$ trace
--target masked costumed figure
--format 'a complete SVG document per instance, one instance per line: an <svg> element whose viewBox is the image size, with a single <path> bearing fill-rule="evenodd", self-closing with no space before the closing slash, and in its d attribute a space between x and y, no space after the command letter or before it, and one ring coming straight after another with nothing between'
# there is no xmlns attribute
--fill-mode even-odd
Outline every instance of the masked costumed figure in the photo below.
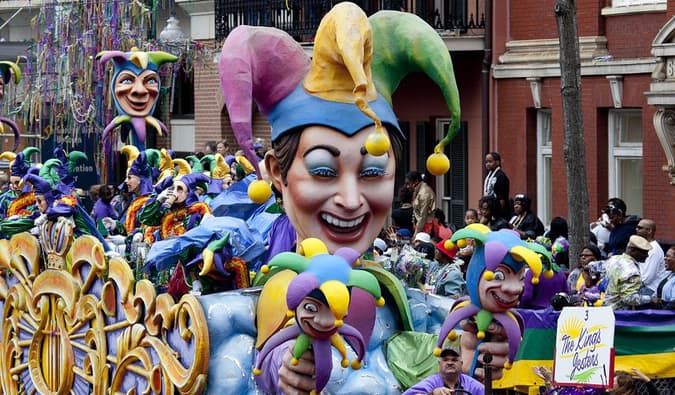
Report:
<svg viewBox="0 0 675 395"><path fill-rule="evenodd" d="M542 262L540 257L526 242L522 241L517 233L511 230L490 231L485 225L473 224L454 233L449 244L456 243L461 248L467 239L475 240L476 246L468 267L466 280L469 297L458 300L443 324L438 339L437 347L434 352L438 356L447 337L454 341L457 337L454 328L464 319L474 319L478 330L477 336L480 342L485 341L488 326L494 320L504 327L509 343L509 355L504 367L508 368L514 360L522 338L521 321L520 316L513 310L518 304L523 288L524 267L528 266L532 273L531 282L536 285L542 272ZM477 361L478 352L472 360L466 360L465 364L471 364L468 374L473 374Z"/></svg>
<svg viewBox="0 0 675 395"><path fill-rule="evenodd" d="M8 203L4 203L7 207L3 217L4 219L0 221L0 236L8 238L17 233L29 230L33 227L33 221L39 215L35 203L35 197L32 189L22 185L22 180L30 170L30 156L35 153L39 152L39 149L32 147L27 147L23 151L16 154L6 152L1 155L6 159L11 159L10 172L10 184L11 188L7 196L2 195ZM38 168L33 168L37 174Z"/></svg>
<svg viewBox="0 0 675 395"><path fill-rule="evenodd" d="M164 63L177 61L177 57L166 52L158 51L145 52L133 47L130 52L114 51L102 51L97 56L98 61L103 64L110 60L114 61L114 72L111 84L111 89L114 93L114 100L118 115L103 131L103 141L107 139L109 133L122 124L129 124L133 131L130 143L140 150L145 150L146 124L151 125L160 136L167 131L166 126L160 121L152 116L160 90L160 77L158 73L159 67ZM126 136L122 136L122 140L126 141Z"/></svg>
<svg viewBox="0 0 675 395"><path fill-rule="evenodd" d="M153 191L152 182L152 173L147 161L146 152L140 152L133 146L128 145L119 150L128 156L128 163L127 176L124 183L119 188L131 194L131 199L129 205L119 218L127 237L143 231L141 222L138 215L143 207L149 200Z"/></svg>

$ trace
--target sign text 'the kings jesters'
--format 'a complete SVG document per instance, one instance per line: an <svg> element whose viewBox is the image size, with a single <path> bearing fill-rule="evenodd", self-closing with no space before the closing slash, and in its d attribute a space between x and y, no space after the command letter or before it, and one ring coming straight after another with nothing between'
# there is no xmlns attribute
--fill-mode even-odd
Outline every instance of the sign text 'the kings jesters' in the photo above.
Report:
<svg viewBox="0 0 675 395"><path fill-rule="evenodd" d="M607 388L613 383L614 354L613 350L615 319L611 307L569 307L563 309L559 317L557 325L555 362L553 380L558 385L583 385Z"/></svg>

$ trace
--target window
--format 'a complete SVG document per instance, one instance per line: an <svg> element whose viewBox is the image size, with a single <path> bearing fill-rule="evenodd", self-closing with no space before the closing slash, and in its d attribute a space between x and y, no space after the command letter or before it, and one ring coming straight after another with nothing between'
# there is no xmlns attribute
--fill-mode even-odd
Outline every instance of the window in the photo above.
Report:
<svg viewBox="0 0 675 395"><path fill-rule="evenodd" d="M551 112L548 108L537 111L537 210L537 214L544 224L549 224L552 218L552 171L551 167L552 163L551 119Z"/></svg>
<svg viewBox="0 0 675 395"><path fill-rule="evenodd" d="M629 214L642 216L643 210L643 202L642 198L643 184L642 143L642 121L641 110L611 110L609 114L608 133L608 140L610 145L608 155L609 160L608 167L609 183L608 187L609 197L619 197L626 202Z"/></svg>
<svg viewBox="0 0 675 395"><path fill-rule="evenodd" d="M645 5L658 4L662 4L666 3L666 0L612 0L612 7L621 7L632 6Z"/></svg>
<svg viewBox="0 0 675 395"><path fill-rule="evenodd" d="M441 177L437 177L436 186L436 206L442 209L446 215L446 223L453 224L458 228L464 226L464 214L467 208L467 168L468 164L467 159L467 138L468 124L465 122L461 122L459 131L450 144L445 149L445 153L449 158L451 162L450 171ZM446 134L451 121L449 118L437 118L436 123L435 143L438 143Z"/></svg>

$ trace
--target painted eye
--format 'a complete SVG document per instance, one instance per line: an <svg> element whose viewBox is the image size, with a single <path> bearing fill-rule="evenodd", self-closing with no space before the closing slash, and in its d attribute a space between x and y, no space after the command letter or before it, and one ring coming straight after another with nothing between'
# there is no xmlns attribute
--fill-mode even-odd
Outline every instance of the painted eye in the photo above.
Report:
<svg viewBox="0 0 675 395"><path fill-rule="evenodd" d="M498 271L494 273L494 280L501 281L503 281L505 278L505 274L503 272L499 271Z"/></svg>
<svg viewBox="0 0 675 395"><path fill-rule="evenodd" d="M310 169L308 170L309 174L313 176L324 177L336 177L337 173L334 169L326 167L318 167L320 168L316 168Z"/></svg>
<svg viewBox="0 0 675 395"><path fill-rule="evenodd" d="M157 85L158 83L158 81L156 77L151 77L145 80L145 82L146 84L151 85Z"/></svg>
<svg viewBox="0 0 675 395"><path fill-rule="evenodd" d="M318 308L315 304L311 303L305 303L303 307L304 309L305 310L309 312L314 313L318 312Z"/></svg>
<svg viewBox="0 0 675 395"><path fill-rule="evenodd" d="M373 156L368 154L364 158L362 169L360 172L360 177L368 178L373 177L381 177L385 175L387 166L389 162L389 155L387 154L379 156Z"/></svg>

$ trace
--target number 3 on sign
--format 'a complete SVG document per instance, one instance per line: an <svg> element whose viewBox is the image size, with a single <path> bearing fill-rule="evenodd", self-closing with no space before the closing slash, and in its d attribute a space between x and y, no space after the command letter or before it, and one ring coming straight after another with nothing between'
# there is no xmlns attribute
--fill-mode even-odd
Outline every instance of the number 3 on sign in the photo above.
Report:
<svg viewBox="0 0 675 395"><path fill-rule="evenodd" d="M587 309L583 312L585 313L585 317L584 320L587 321L588 321L588 309Z"/></svg>

